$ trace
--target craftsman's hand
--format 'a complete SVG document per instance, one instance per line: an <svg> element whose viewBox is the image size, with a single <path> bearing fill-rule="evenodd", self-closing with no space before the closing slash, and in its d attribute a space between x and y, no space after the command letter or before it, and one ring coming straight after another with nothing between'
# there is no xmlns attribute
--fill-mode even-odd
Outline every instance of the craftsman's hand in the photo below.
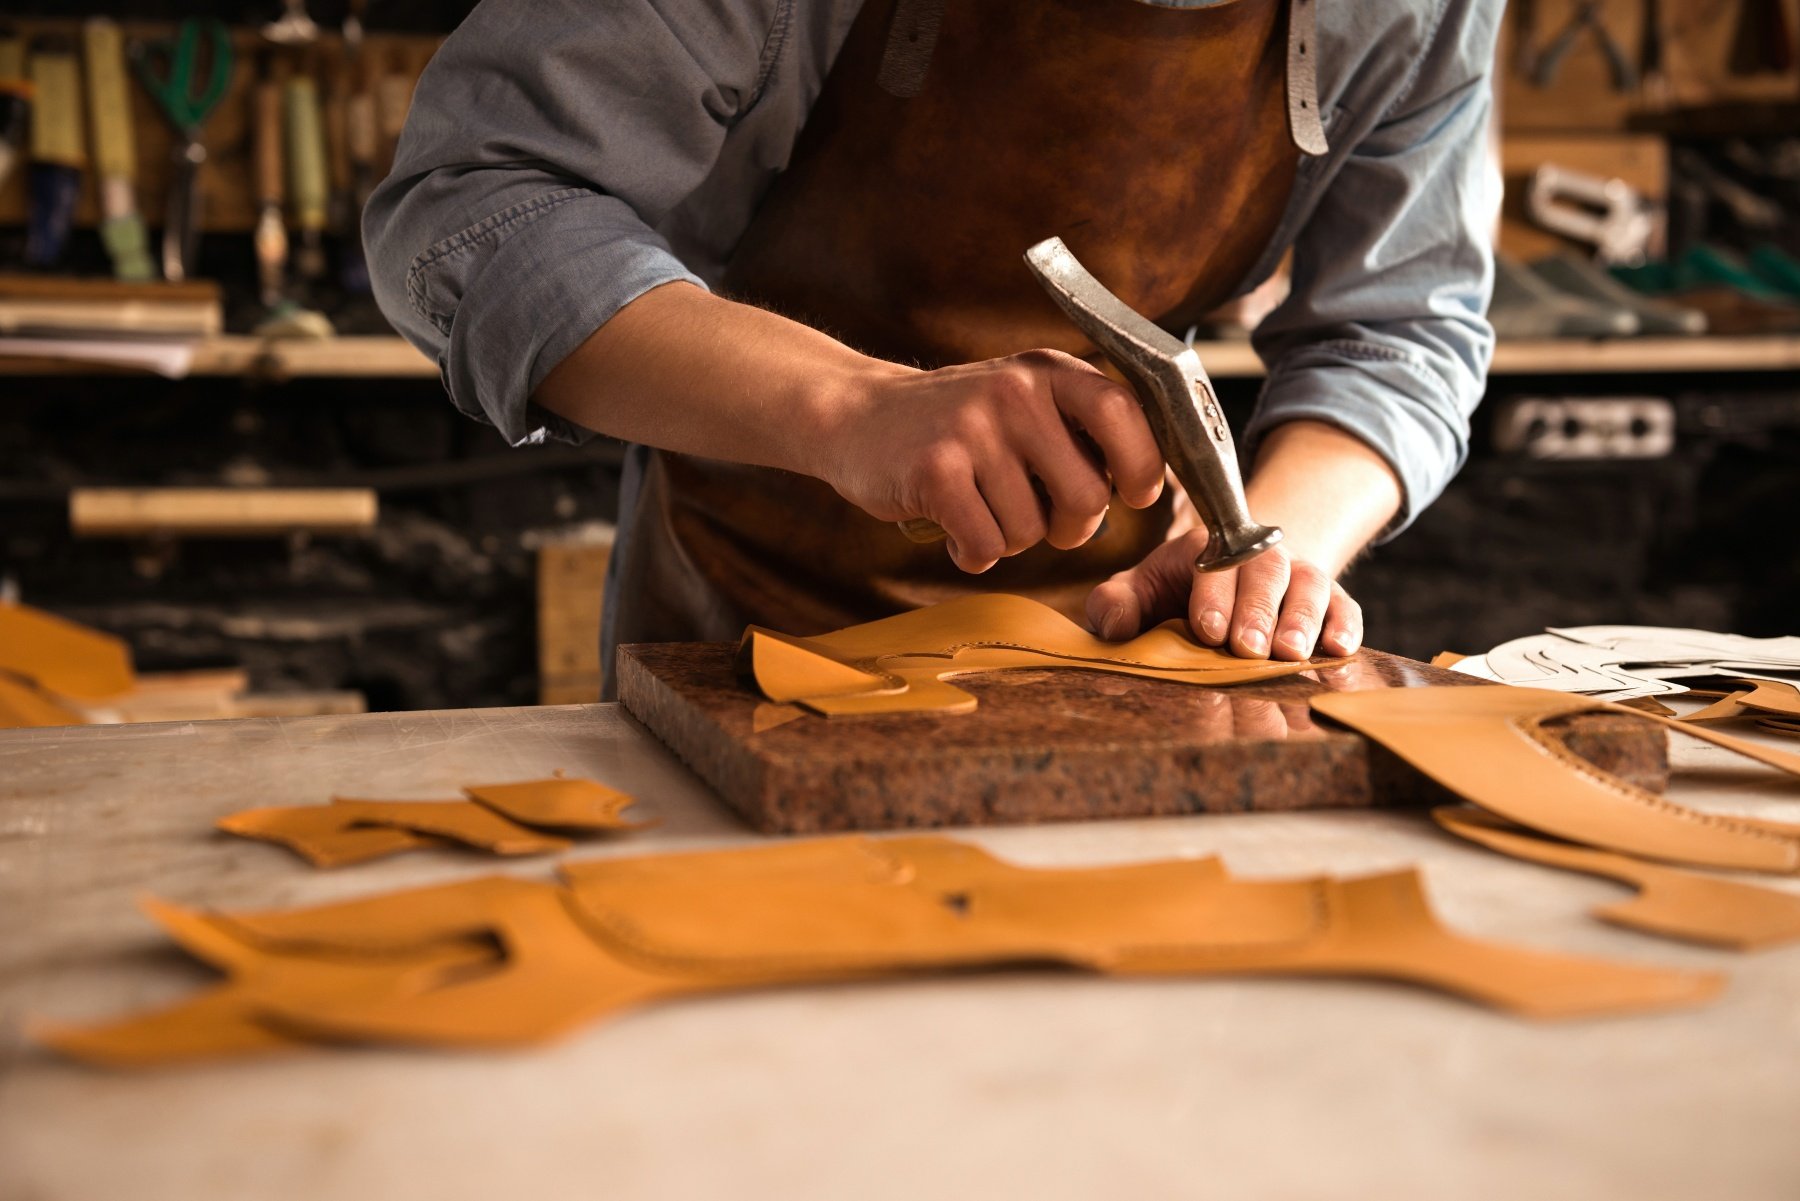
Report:
<svg viewBox="0 0 1800 1201"><path fill-rule="evenodd" d="M1091 591L1086 608L1091 627L1103 638L1120 641L1171 618L1186 618L1198 641L1249 658L1295 660L1310 658L1316 646L1324 655L1352 655L1361 644L1363 628L1361 608L1321 567L1293 556L1280 544L1237 568L1199 574L1192 566L1208 540L1203 527L1167 541L1135 567L1115 575Z"/></svg>
<svg viewBox="0 0 1800 1201"><path fill-rule="evenodd" d="M929 518L947 531L949 554L962 570L977 573L1044 540L1063 550L1084 544L1099 527L1114 489L1131 507L1145 508L1159 497L1164 476L1162 456L1131 392L1078 358L1046 349L926 372L873 361L870 373L843 394L841 411L826 425L826 451L816 472L846 499L883 521Z"/></svg>

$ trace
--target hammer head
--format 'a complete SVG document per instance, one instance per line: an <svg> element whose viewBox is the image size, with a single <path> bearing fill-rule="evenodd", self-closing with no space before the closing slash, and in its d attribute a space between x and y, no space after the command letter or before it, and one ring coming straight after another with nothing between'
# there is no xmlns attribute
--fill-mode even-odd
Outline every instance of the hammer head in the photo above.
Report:
<svg viewBox="0 0 1800 1201"><path fill-rule="evenodd" d="M1035 244L1025 255L1027 265L1055 302L1130 381L1161 452L1206 524L1209 542L1194 566L1201 571L1219 570L1245 562L1281 541L1281 529L1257 523L1248 512L1232 435L1207 374L1194 349L1170 335L1112 294L1081 265L1058 237Z"/></svg>

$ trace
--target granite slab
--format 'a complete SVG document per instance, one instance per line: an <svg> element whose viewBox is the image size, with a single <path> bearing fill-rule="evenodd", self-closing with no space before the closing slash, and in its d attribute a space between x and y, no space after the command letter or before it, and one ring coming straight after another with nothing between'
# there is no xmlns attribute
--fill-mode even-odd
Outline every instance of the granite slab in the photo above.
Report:
<svg viewBox="0 0 1800 1201"><path fill-rule="evenodd" d="M628 644L618 652L620 698L626 708L760 832L788 833L1025 823L1203 813L1417 806L1452 800L1442 789L1361 735L1315 720L1306 699L1319 691L1438 685L1499 687L1379 651L1365 650L1347 662L1265 682L1219 687L1184 685L1080 669L1000 672L956 677L980 702L974 713L823 718L794 706L768 703L737 672L731 643ZM1562 731L1572 750L1605 769L1660 793L1667 781L1667 736L1649 723L1608 715L1576 715Z"/></svg>

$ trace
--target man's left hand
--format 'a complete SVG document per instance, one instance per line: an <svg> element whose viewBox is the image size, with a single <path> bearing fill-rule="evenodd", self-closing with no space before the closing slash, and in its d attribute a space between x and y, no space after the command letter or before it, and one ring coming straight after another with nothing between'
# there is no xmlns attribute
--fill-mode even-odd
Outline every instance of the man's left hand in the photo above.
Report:
<svg viewBox="0 0 1800 1201"><path fill-rule="evenodd" d="M1350 656L1362 645L1363 621L1360 606L1323 568L1293 555L1280 544L1238 567L1216 572L1197 573L1192 566L1208 540L1203 527L1168 540L1136 566L1115 575L1092 591L1085 606L1091 627L1102 637L1114 641L1126 639L1171 618L1184 617L1202 644L1225 647L1243 657L1302 661L1318 650L1330 656Z"/></svg>

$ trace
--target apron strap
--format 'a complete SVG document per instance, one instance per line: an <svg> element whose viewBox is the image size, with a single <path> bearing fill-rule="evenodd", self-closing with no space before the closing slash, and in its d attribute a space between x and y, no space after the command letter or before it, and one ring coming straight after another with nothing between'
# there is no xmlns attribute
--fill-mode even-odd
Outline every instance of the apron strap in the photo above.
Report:
<svg viewBox="0 0 1800 1201"><path fill-rule="evenodd" d="M1290 0L1288 13L1287 102L1290 133L1296 147L1306 156L1324 155L1328 149L1319 111L1316 62L1317 54L1314 7L1316 0Z"/></svg>
<svg viewBox="0 0 1800 1201"><path fill-rule="evenodd" d="M880 88L899 99L917 96L923 88L940 29L945 0L896 0L877 77ZM1289 0L1287 68L1286 72L1288 123L1293 142L1304 155L1315 156L1326 154L1328 147L1322 125L1317 96L1315 0Z"/></svg>
<svg viewBox="0 0 1800 1201"><path fill-rule="evenodd" d="M922 91L939 32L945 0L897 0L889 29L876 81L883 90L898 98L912 98Z"/></svg>

